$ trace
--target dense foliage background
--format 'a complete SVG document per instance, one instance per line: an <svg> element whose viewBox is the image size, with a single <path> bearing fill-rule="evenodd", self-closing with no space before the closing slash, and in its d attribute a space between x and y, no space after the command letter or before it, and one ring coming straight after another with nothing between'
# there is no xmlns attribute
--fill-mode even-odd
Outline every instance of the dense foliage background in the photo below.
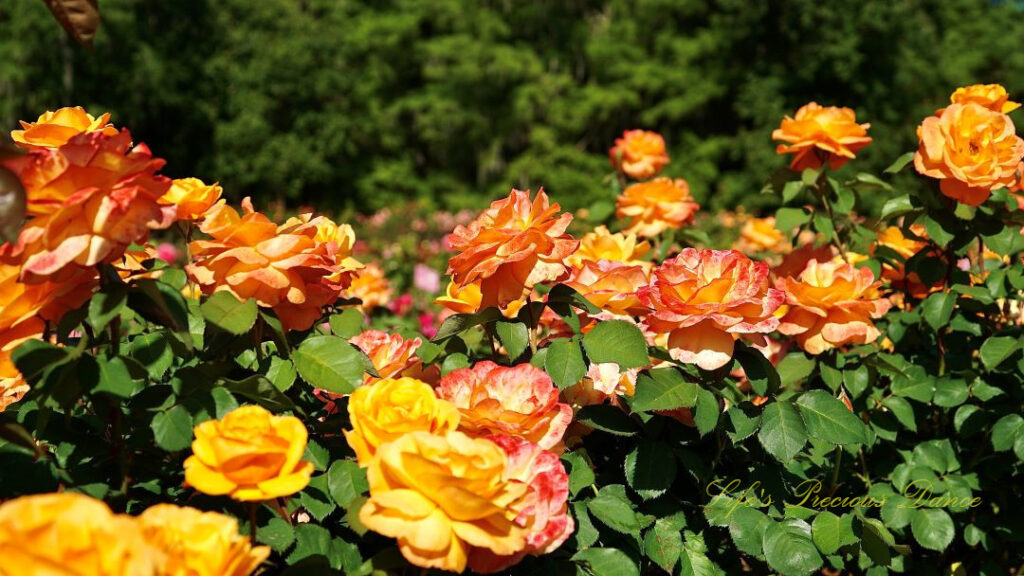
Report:
<svg viewBox="0 0 1024 576"><path fill-rule="evenodd" d="M1011 94L1024 92L1024 14L1019 3L976 0L881 0L864 2L688 0L530 2L457 0L358 1L316 0L102 0L103 23L92 52L73 44L37 0L11 0L0 5L0 124L6 126L69 103L112 112L114 120L168 158L168 174L221 181L230 196L317 206L369 210L413 197L446 207L477 206L515 187L545 187L571 210L611 194L602 182L608 145L624 128L655 127L667 137L674 160L666 174L688 178L698 201L711 209L743 205L750 211L773 199L756 195L770 171L781 164L767 138L782 116L808 101L854 107L876 141L861 157L861 169L878 171L915 143L912 127L957 84L1000 81Z"/></svg>

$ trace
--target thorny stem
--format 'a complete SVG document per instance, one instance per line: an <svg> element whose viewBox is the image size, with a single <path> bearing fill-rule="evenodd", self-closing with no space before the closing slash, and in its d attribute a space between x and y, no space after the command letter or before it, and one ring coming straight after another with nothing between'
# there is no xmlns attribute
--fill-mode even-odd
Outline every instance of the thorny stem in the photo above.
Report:
<svg viewBox="0 0 1024 576"><path fill-rule="evenodd" d="M827 214L833 226L833 231L830 238L830 242L838 251L845 262L849 263L849 259L842 244L839 240L838 234L839 230L830 200L828 198L827 187L827 172L823 169L815 185L815 189L825 208Z"/></svg>
<svg viewBox="0 0 1024 576"><path fill-rule="evenodd" d="M870 489L872 485L870 478L870 475L866 459L863 448L861 448L857 451L862 469L863 477L868 489Z"/></svg>
<svg viewBox="0 0 1024 576"><path fill-rule="evenodd" d="M837 446L835 452L834 466L831 474L829 494L831 495L835 493L837 487L838 475L841 466L842 454L842 448Z"/></svg>

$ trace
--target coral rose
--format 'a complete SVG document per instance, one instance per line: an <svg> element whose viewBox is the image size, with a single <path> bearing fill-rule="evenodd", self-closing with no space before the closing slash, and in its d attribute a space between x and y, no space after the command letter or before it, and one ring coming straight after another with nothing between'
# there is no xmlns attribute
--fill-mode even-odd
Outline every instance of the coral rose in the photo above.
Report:
<svg viewBox="0 0 1024 576"><path fill-rule="evenodd" d="M43 114L34 122L21 121L22 130L13 130L10 135L13 141L21 147L29 150L47 148L58 148L79 134L98 131L109 136L116 135L118 131L109 123L110 113L105 113L98 117L94 117L86 112L82 107L66 107L53 111L48 111Z"/></svg>
<svg viewBox="0 0 1024 576"><path fill-rule="evenodd" d="M648 283L648 276L643 267L605 260L598 261L586 261L581 268L575 269L566 285L572 288L597 307L617 315L641 315L646 312L637 295L637 290Z"/></svg>
<svg viewBox="0 0 1024 576"><path fill-rule="evenodd" d="M572 416L570 405L559 402L559 394L550 377L542 370L526 363L506 368L489 361L482 361L469 368L455 370L442 377L437 392L440 397L453 403L463 415L459 426L462 430L476 435L493 434L506 434L524 438L546 449L551 449L559 445Z"/></svg>
<svg viewBox="0 0 1024 576"><path fill-rule="evenodd" d="M146 544L138 527L129 517L114 515L103 502L81 494L67 492L19 497L0 505L0 574L7 576L153 576L162 575L163 558L161 553Z"/></svg>
<svg viewBox="0 0 1024 576"><path fill-rule="evenodd" d="M422 360L413 355L423 342L418 338L406 339L398 334L390 334L377 330L367 330L350 339L350 343L361 349L369 358L380 378L365 374L364 379L364 384L369 384L383 378L406 376L417 378L425 375L422 364Z"/></svg>
<svg viewBox="0 0 1024 576"><path fill-rule="evenodd" d="M1007 114L1020 107L1020 103L1010 101L1008 93L1002 85L996 84L977 84L956 89L949 99L952 104L967 104L971 103L979 105L998 113ZM938 114L943 113L939 110Z"/></svg>
<svg viewBox="0 0 1024 576"><path fill-rule="evenodd" d="M774 216L762 218L750 218L743 224L735 248L749 255L753 255L764 252L770 252L778 254L788 252L791 246L789 241L782 232L775 228L776 220Z"/></svg>
<svg viewBox="0 0 1024 576"><path fill-rule="evenodd" d="M421 431L406 434L382 447L367 472L370 496L359 512L359 519L369 529L396 539L402 555L415 566L460 572L466 568L470 547L485 549L501 556L517 555L526 545L527 530L516 523L518 512L512 506L522 499L528 488L525 484L507 480L507 455L496 443L455 432L439 435Z"/></svg>
<svg viewBox="0 0 1024 576"><path fill-rule="evenodd" d="M449 245L460 254L451 258L448 269L455 283L461 287L478 281L481 291L481 307L503 307L523 297L538 283L558 280L567 274L565 259L577 249L579 242L564 232L573 218L569 213L558 214L560 207L557 203L549 204L548 197L541 188L531 204L530 193L513 189L507 198L496 201L475 220L466 226L459 226L449 235Z"/></svg>
<svg viewBox="0 0 1024 576"><path fill-rule="evenodd" d="M199 491L211 495L227 495L236 500L245 501L266 500L293 494L302 490L309 482L313 467L312 463L301 460L307 445L308 432L302 422L293 416L275 416L259 406L243 406L230 412L221 420L209 420L196 426L191 455L184 462L185 482Z"/></svg>
<svg viewBox="0 0 1024 576"><path fill-rule="evenodd" d="M778 327L778 319L773 315L786 298L783 292L770 287L768 264L755 262L737 251L700 250L688 248L654 270L651 283L639 291L641 301L653 311L643 319L645 327L655 334L668 334L667 346L672 357L682 362L695 364L706 370L718 369L728 363L732 357L735 340L741 336L756 336L758 341Z"/></svg>
<svg viewBox="0 0 1024 576"><path fill-rule="evenodd" d="M655 132L640 130L626 130L621 138L615 139L615 145L608 151L612 165L619 171L628 177L637 180L645 180L657 176L669 162L665 141L661 135Z"/></svg>
<svg viewBox="0 0 1024 576"><path fill-rule="evenodd" d="M380 446L395 440L409 432L424 431L443 434L458 427L460 417L458 409L447 401L437 397L433 388L424 382L411 378L385 378L371 385L358 388L351 395L348 406L348 412L353 430L344 432L349 444L355 451L359 465L364 467L369 465Z"/></svg>
<svg viewBox="0 0 1024 576"><path fill-rule="evenodd" d="M347 298L357 298L362 301L358 308L367 314L379 307L387 304L392 300L393 290L383 271L377 264L369 263L359 271L344 294Z"/></svg>
<svg viewBox="0 0 1024 576"><path fill-rule="evenodd" d="M205 512L189 507L181 507L169 504L157 504L147 509L135 520L147 542L153 547L166 555L166 562L160 575L169 576L250 576L270 554L270 548L263 546L252 547L249 538L239 535L238 523L234 518L215 512Z"/></svg>
<svg viewBox="0 0 1024 576"><path fill-rule="evenodd" d="M689 185L682 179L659 178L652 181L630 185L617 197L616 206L618 219L629 219L625 233L650 238L658 235L670 228L679 228L692 221L699 207L691 195Z"/></svg>
<svg viewBox="0 0 1024 576"><path fill-rule="evenodd" d="M478 573L491 573L506 569L515 564L528 554L537 556L553 552L574 532L575 523L568 513L567 499L569 495L568 476L558 456L520 438L504 435L493 435L486 438L502 448L508 456L507 476L511 481L528 485L528 492L511 507L518 512L515 522L526 529L526 547L517 554L500 557L487 549L473 548L470 553L468 565L471 570Z"/></svg>
<svg viewBox="0 0 1024 576"><path fill-rule="evenodd" d="M217 183L208 185L198 178L174 179L170 188L160 199L161 204L177 205L177 220L195 220L202 217L211 207L221 199L223 188Z"/></svg>
<svg viewBox="0 0 1024 576"><path fill-rule="evenodd" d="M789 308L783 317L778 329L780 333L790 336L806 351L812 354L820 354L828 350L849 344L865 344L875 341L881 334L871 321L881 317L890 309L890 302L880 297L878 290L879 282L875 282L873 273L867 268L855 268L852 264L832 262L820 263L813 259L798 278L780 278L777 282L778 287L786 292Z"/></svg>
<svg viewBox="0 0 1024 576"><path fill-rule="evenodd" d="M802 171L809 168L820 168L826 161L832 170L836 169L855 157L857 152L873 140L866 134L871 124L857 124L855 112L851 108L823 107L814 102L810 102L799 109L794 117L786 116L778 129L773 131L772 139L789 143L777 145L776 154L795 154L789 167L795 171Z"/></svg>
<svg viewBox="0 0 1024 576"><path fill-rule="evenodd" d="M949 105L940 115L926 118L918 129L919 148L914 158L915 168L920 174L940 180L940 190L943 195L968 205L977 206L987 200L993 190L1014 185L1017 179L1016 170L1024 155L1024 140L1017 136L1012 120L1006 115L973 103Z"/></svg>
<svg viewBox="0 0 1024 576"><path fill-rule="evenodd" d="M482 294L479 283L472 283L460 286L450 281L446 289L446 294L435 299L435 303L453 312L463 314L472 314L482 310ZM526 302L525 297L508 303L500 308L501 314L507 318L515 318Z"/></svg>
<svg viewBox="0 0 1024 576"><path fill-rule="evenodd" d="M580 267L587 261L606 260L650 267L651 263L641 259L650 251L650 244L646 241L637 241L637 234L610 233L607 226L597 226L593 231L586 234L580 239L580 247L566 260L571 267Z"/></svg>
<svg viewBox="0 0 1024 576"><path fill-rule="evenodd" d="M351 281L354 273L361 265L350 256L355 234L348 225L339 226L323 216L314 218L307 214L277 226L264 215L255 211L247 197L242 203L243 215L223 203L208 212L199 229L214 239L193 241L190 246L195 261L185 269L205 294L227 289L240 299L254 298L259 305L274 310L286 330L306 330L321 316L324 307L334 304Z"/></svg>

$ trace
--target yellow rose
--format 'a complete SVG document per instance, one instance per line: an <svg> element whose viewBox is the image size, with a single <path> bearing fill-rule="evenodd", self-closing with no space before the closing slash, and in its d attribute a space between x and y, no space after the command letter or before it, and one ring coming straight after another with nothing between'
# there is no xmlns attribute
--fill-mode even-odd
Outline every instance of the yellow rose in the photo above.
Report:
<svg viewBox="0 0 1024 576"><path fill-rule="evenodd" d="M235 500L246 501L266 500L298 493L308 485L313 468L312 463L301 460L307 444L308 433L301 421L293 416L275 416L259 406L244 406L229 413L221 420L206 421L195 428L195 439L192 444L193 455L184 462L186 484L208 495L228 495Z"/></svg>
<svg viewBox="0 0 1024 576"><path fill-rule="evenodd" d="M511 556L526 548L526 529L517 524L514 506L527 491L527 484L507 480L507 458L505 452L495 443L456 432L438 435L420 431L406 434L393 442L383 445L368 470L370 497L360 510L359 519L369 529L397 540L400 551L407 560L417 566L459 572L466 568L467 554L472 547L487 549L499 556Z"/></svg>
<svg viewBox="0 0 1024 576"><path fill-rule="evenodd" d="M169 504L158 504L147 509L135 521L141 529L143 536L150 545L166 554L167 558L162 574L168 576L247 576L253 573L268 556L271 550L264 546L253 547L247 537L239 535L237 522L234 518L214 512L205 512L189 507L180 507Z"/></svg>
<svg viewBox="0 0 1024 576"><path fill-rule="evenodd" d="M174 179L171 186L159 200L160 204L177 205L177 220L194 220L200 218L216 203L220 200L223 190L219 183L207 185L202 180L195 178Z"/></svg>
<svg viewBox="0 0 1024 576"><path fill-rule="evenodd" d="M163 561L162 554L146 544L138 527L129 517L114 515L104 503L81 494L67 492L27 496L9 501L0 506L0 576L157 576Z"/></svg>
<svg viewBox="0 0 1024 576"><path fill-rule="evenodd" d="M353 431L344 431L348 442L356 453L360 466L368 466L380 446L413 431L424 431L439 433L457 429L459 421L459 413L454 405L437 397L432 387L420 380L405 377L396 379L385 378L370 385L358 388L350 397L348 410Z"/></svg>
<svg viewBox="0 0 1024 576"><path fill-rule="evenodd" d="M567 263L574 268L580 268L587 261L607 260L635 265L640 265L648 268L652 265L650 262L641 260L650 250L650 244L646 241L638 241L637 234L610 233L607 226L597 226L593 231L586 234L580 239L580 245L576 252L567 258Z"/></svg>
<svg viewBox="0 0 1024 576"><path fill-rule="evenodd" d="M10 135L13 141L23 148L30 150L37 149L58 148L79 134L99 131L107 135L114 135L118 131L109 123L110 113L104 113L98 117L94 117L86 112L82 107L67 107L52 111L48 111L38 117L37 122L29 122L21 121L22 130L13 130Z"/></svg>

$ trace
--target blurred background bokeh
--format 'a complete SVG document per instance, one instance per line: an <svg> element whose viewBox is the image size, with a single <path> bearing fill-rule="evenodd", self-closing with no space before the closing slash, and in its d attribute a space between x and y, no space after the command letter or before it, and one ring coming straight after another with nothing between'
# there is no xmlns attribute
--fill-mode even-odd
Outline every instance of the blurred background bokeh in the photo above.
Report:
<svg viewBox="0 0 1024 576"><path fill-rule="evenodd" d="M609 145L626 128L651 128L665 135L673 161L665 174L687 179L705 210L744 207L751 212L774 198L757 194L770 173L787 162L776 155L769 135L780 119L808 101L854 107L876 141L859 155L856 170L878 171L917 143L911 127L946 102L953 87L999 81L1014 95L1024 94L1024 2L980 0L879 0L847 2L812 0L584 0L529 2L510 0L100 0L102 23L92 51L79 46L60 29L40 0L4 0L0 5L0 120L6 131L48 109L79 104L96 114L105 111L169 162L164 173L221 182L232 200L251 195L258 204L370 213L386 206L407 205L452 210L481 206L510 189L543 186L565 207L575 209L615 198L607 183Z"/></svg>

